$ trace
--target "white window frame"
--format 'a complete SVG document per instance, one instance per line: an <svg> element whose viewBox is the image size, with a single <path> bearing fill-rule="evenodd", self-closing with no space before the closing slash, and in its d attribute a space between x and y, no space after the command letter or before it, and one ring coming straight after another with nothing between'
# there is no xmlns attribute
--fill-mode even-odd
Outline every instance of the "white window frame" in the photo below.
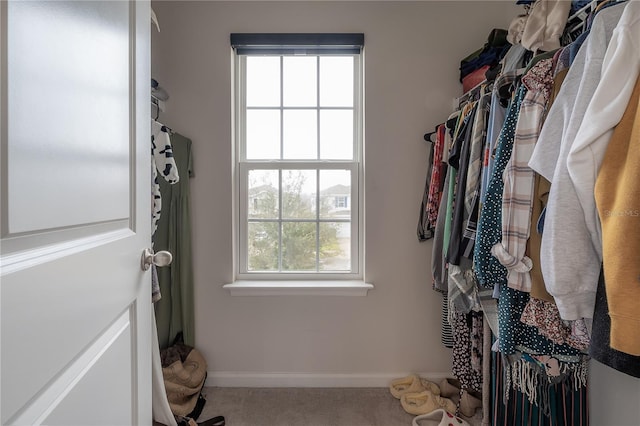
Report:
<svg viewBox="0 0 640 426"><path fill-rule="evenodd" d="M358 286L365 284L369 290L372 285L362 283L364 267L364 207L363 132L363 53L350 55L354 57L354 103L353 107L354 127L354 151L353 160L312 160L308 161L274 160L246 160L244 124L246 120L246 55L233 52L234 102L234 140L235 144L234 179L234 206L236 222L234 226L235 243L234 266L236 282L249 280L254 283L260 281L315 281L322 286L326 286L328 281L351 281ZM247 182L249 171L257 169L302 170L342 169L351 171L351 272L324 272L320 271L300 272L248 272L248 203ZM324 220L316 218L317 223L324 221L337 222L333 219ZM235 284L224 286L233 290ZM325 108L316 107L318 111ZM309 56L319 56L317 53Z"/></svg>

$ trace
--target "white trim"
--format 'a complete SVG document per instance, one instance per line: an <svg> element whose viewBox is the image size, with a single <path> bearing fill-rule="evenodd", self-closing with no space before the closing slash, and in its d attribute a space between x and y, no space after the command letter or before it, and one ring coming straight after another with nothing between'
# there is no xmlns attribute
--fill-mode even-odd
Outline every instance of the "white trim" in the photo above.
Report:
<svg viewBox="0 0 640 426"><path fill-rule="evenodd" d="M234 163L234 221L234 260L235 279L269 280L280 277L273 277L273 273L266 273L249 271L248 246L248 175L251 170L278 170L280 188L283 170L310 170L343 169L351 172L351 201L350 205L351 249L350 255L351 269L345 272L333 271L330 277L323 271L300 274L293 272L282 271L281 258L279 256L279 274L289 279L306 279L311 274L310 280L321 280L337 278L344 280L354 279L362 280L364 276L364 204L363 147L363 81L364 83L362 53L352 55L354 63L354 98L352 106L330 107L320 106L319 92L315 108L319 115L322 110L340 109L353 111L353 155L351 160L320 160L320 139L318 139L318 158L310 160L291 160L283 159L283 111L296 108L283 106L283 58L288 55L280 55L280 159L266 160L247 159L245 130L243 124L246 120L246 77L247 57L252 55L238 55L233 52L232 68L234 93L233 106L234 152L236 156ZM282 218L282 206L279 207L277 222L281 224L289 221ZM316 209L316 227L325 220L319 219L319 210ZM316 80L318 93L320 89L320 74L316 73ZM275 107L252 107L249 109L275 109ZM313 54L317 59L316 66L320 67L320 55ZM279 191L278 201L282 204L282 193ZM316 269L320 263L316 253ZM330 222L341 222L342 220L333 221L326 218ZM320 198L320 190L315 197ZM318 121L318 135L320 130Z"/></svg>
<svg viewBox="0 0 640 426"><path fill-rule="evenodd" d="M360 373L338 374L276 372L269 373L244 372L208 371L205 386L222 387L255 387L259 388L270 387L314 387L318 388L337 387L347 388L352 387L388 387L391 380L407 376L411 372L387 373ZM422 377L438 383L445 377L452 377L451 372L417 373Z"/></svg>
<svg viewBox="0 0 640 426"><path fill-rule="evenodd" d="M374 288L372 284L357 280L347 281L343 280L327 281L329 280L269 281L257 281L243 280L224 285L223 288L229 291L232 296L264 296L301 295L324 296L366 296L368 291Z"/></svg>

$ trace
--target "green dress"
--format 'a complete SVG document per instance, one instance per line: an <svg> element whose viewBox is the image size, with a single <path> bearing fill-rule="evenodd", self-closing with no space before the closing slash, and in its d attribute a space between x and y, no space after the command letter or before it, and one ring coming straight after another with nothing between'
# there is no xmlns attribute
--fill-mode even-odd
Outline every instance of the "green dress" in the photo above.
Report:
<svg viewBox="0 0 640 426"><path fill-rule="evenodd" d="M157 229L153 238L155 251L166 250L172 253L173 261L170 266L157 268L161 297L155 304L156 320L160 349L171 345L178 333L183 332L184 344L195 346L193 271L192 260L190 202L190 178L194 176L191 150L192 140L174 132L171 136L174 158L181 180L173 185L159 178L162 201L162 209Z"/></svg>

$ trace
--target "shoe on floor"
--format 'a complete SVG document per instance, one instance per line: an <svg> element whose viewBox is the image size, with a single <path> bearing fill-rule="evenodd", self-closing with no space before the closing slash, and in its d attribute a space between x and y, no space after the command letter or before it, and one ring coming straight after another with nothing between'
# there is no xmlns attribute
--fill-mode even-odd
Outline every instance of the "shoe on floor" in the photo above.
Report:
<svg viewBox="0 0 640 426"><path fill-rule="evenodd" d="M467 417L473 417L477 409L482 407L482 403L481 396L479 393L471 391L465 389L462 394L460 401L459 408L461 414Z"/></svg>
<svg viewBox="0 0 640 426"><path fill-rule="evenodd" d="M409 376L393 380L390 385L390 391L393 396L398 399L405 393L418 393L428 390L436 395L440 395L440 390L437 384L433 383L414 374Z"/></svg>
<svg viewBox="0 0 640 426"><path fill-rule="evenodd" d="M427 414L420 415L414 418L412 424L414 426L470 426L470 424L464 420L449 413L443 409L437 409Z"/></svg>
<svg viewBox="0 0 640 426"><path fill-rule="evenodd" d="M444 409L451 414L455 414L456 410L456 404L449 399L435 395L426 389L425 391L418 393L406 393L402 395L400 399L403 409L410 414L417 415L427 414L439 409Z"/></svg>
<svg viewBox="0 0 640 426"><path fill-rule="evenodd" d="M457 379L449 378L443 378L439 385L440 389L440 395L447 398L458 397L460 396L461 383Z"/></svg>
<svg viewBox="0 0 640 426"><path fill-rule="evenodd" d="M400 399L403 394L408 393L415 393L423 391L424 389L419 377L416 375L410 375L405 377L399 378L391 381L390 386L390 392L395 398Z"/></svg>
<svg viewBox="0 0 640 426"><path fill-rule="evenodd" d="M438 385L423 378L421 378L420 381L424 389L430 391L432 394L437 395L441 395L441 391Z"/></svg>

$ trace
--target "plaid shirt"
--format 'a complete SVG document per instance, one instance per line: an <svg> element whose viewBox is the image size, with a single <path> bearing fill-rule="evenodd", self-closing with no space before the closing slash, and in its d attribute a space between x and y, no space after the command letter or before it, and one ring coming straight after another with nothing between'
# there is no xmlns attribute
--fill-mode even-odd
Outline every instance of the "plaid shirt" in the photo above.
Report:
<svg viewBox="0 0 640 426"><path fill-rule="evenodd" d="M487 133L486 130L487 116L490 109L490 103L491 93L485 93L483 88L479 103L478 110L475 117L467 176L465 195L465 221L461 245L462 255L468 259L472 259L476 236L479 207L480 188L484 146L486 142Z"/></svg>
<svg viewBox="0 0 640 426"><path fill-rule="evenodd" d="M508 270L507 284L510 288L527 292L531 292L531 279L530 272L533 262L525 254L530 231L535 173L528 165L540 133L550 93L553 87L553 59L546 59L538 62L522 79L522 84L526 86L528 91L522 103L517 123L512 154L503 174L504 184L502 203L502 240L492 247L491 252Z"/></svg>

